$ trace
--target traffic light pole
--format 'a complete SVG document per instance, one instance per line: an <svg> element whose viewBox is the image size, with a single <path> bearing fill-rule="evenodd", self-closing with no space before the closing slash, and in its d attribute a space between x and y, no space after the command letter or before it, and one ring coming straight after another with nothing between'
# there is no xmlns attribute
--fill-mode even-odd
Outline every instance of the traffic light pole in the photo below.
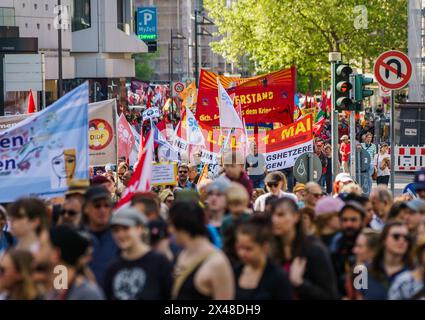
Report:
<svg viewBox="0 0 425 320"><path fill-rule="evenodd" d="M338 112L336 109L336 94L335 90L334 85L331 85L331 120L332 136L331 134L332 140L332 180L335 181L336 175L340 172L339 163L338 132ZM341 60L340 55L333 56L334 53L330 53L331 71L331 84L335 84L336 72L336 63Z"/></svg>
<svg viewBox="0 0 425 320"><path fill-rule="evenodd" d="M351 110L353 111L350 111L350 150L351 148L350 157L350 173L352 178L356 180L356 170L357 166L356 161L356 155L357 151L356 142L355 127L356 129L355 122L355 111ZM360 181L356 181L359 183L360 185Z"/></svg>

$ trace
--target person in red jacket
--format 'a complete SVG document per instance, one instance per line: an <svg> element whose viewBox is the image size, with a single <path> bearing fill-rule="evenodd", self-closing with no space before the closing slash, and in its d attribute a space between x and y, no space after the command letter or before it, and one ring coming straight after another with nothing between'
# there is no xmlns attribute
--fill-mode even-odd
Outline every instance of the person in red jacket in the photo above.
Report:
<svg viewBox="0 0 425 320"><path fill-rule="evenodd" d="M349 138L347 135L343 135L341 139L342 142L340 148L341 159L343 170L343 172L348 173L349 173L349 167L350 153L351 151Z"/></svg>

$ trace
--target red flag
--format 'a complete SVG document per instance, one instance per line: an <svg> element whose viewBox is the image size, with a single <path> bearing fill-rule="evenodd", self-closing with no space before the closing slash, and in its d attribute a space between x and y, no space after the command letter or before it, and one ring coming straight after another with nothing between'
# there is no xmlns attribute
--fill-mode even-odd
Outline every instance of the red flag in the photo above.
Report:
<svg viewBox="0 0 425 320"><path fill-rule="evenodd" d="M36 112L36 109L34 100L31 88L30 91L28 99L28 106L27 113L32 113Z"/></svg>
<svg viewBox="0 0 425 320"><path fill-rule="evenodd" d="M153 151L154 149L153 144L154 138L152 133L149 133L146 144L146 147L139 159L138 164L134 173L130 181L128 186L124 192L122 198L115 207L117 208L130 206L131 200L135 193L139 192L148 191L150 190L151 184L152 175L153 167L152 163L153 161Z"/></svg>
<svg viewBox="0 0 425 320"><path fill-rule="evenodd" d="M127 160L128 159L135 143L135 139L130 126L124 115L124 113L122 113L120 117L117 125L118 139L118 156L120 157L124 156Z"/></svg>

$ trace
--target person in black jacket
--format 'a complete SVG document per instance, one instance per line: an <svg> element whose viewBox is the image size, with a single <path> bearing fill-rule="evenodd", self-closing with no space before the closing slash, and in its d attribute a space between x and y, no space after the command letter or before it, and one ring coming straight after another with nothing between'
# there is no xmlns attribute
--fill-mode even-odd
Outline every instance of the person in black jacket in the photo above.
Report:
<svg viewBox="0 0 425 320"><path fill-rule="evenodd" d="M337 276L338 289L341 296L346 296L347 292L346 286L346 282L351 276L351 271L355 265L356 259L354 251L353 251L357 237L363 228L363 224L366 213L363 207L358 202L350 200L352 201L347 201L343 208L340 210L339 214L341 225L341 232L337 233L332 240L330 247L331 254L334 266Z"/></svg>
<svg viewBox="0 0 425 320"><path fill-rule="evenodd" d="M321 299L336 299L337 295L336 280L330 257L324 246L312 238L307 238L304 233L302 222L296 203L292 199L282 198L273 202L271 206L272 229L275 237L273 252L273 258L289 273L289 279L294 291L293 298L302 300Z"/></svg>
<svg viewBox="0 0 425 320"><path fill-rule="evenodd" d="M271 239L271 226L269 217L259 216L253 216L250 220L243 222L237 227L236 236L236 252L242 264L235 268L235 276L236 300L292 300L292 289L286 272L282 269L268 257Z"/></svg>

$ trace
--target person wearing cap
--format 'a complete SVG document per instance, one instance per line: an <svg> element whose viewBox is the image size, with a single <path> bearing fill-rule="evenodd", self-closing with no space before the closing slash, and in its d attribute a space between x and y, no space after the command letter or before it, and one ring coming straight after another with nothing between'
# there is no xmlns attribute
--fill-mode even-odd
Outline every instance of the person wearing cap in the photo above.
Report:
<svg viewBox="0 0 425 320"><path fill-rule="evenodd" d="M110 194L111 200L115 203L119 200L117 195L116 192L116 188L115 181L112 174L111 174L107 176L100 175L102 176L95 176L91 181L91 186L102 186L108 190Z"/></svg>
<svg viewBox="0 0 425 320"><path fill-rule="evenodd" d="M353 268L356 260L353 250L356 239L363 227L363 221L366 215L366 213L362 205L355 201L348 201L342 208L339 213L341 227L341 231L334 236L330 245L330 250L337 277L338 289L342 298L347 295L346 287L346 279L350 276L352 268Z"/></svg>
<svg viewBox="0 0 425 320"><path fill-rule="evenodd" d="M390 171L390 156L388 152L388 144L383 142L380 146L379 151L375 156L373 160L375 168L376 168L377 172L377 183L378 185L382 184L386 186L388 186L389 181L391 172Z"/></svg>
<svg viewBox="0 0 425 320"><path fill-rule="evenodd" d="M354 182L354 181L350 175L349 173L339 173L335 178L335 180L333 190L335 196L338 196L339 193L341 193L343 186L349 184Z"/></svg>
<svg viewBox="0 0 425 320"><path fill-rule="evenodd" d="M236 182L242 185L247 191L251 198L253 188L253 183L250 179L246 173L244 169L244 163L243 158L241 153L237 151L229 151L223 155L222 160L224 171L224 176L232 182Z"/></svg>
<svg viewBox="0 0 425 320"><path fill-rule="evenodd" d="M340 220L338 215L340 211L344 205L344 202L340 199L327 196L329 197L324 197L318 200L315 207L315 216L314 221L316 228L316 236L329 248L333 239L338 231L340 231Z"/></svg>
<svg viewBox="0 0 425 320"><path fill-rule="evenodd" d="M388 297L389 300L423 300L425 297L425 238L421 238L416 245L414 254L415 252L416 264L415 269L403 272L396 277L394 281L389 290Z"/></svg>
<svg viewBox="0 0 425 320"><path fill-rule="evenodd" d="M286 189L286 177L282 172L277 171L269 173L266 177L265 181L268 191L269 192L257 198L254 204L254 210L264 212L265 210L265 203L267 198L272 195L276 196L280 198L286 197L291 199L296 202L298 201L297 197L291 193L284 192L283 189Z"/></svg>
<svg viewBox="0 0 425 320"><path fill-rule="evenodd" d="M304 201L305 193L305 185L301 183L296 183L295 188L294 186L293 192L299 201Z"/></svg>
<svg viewBox="0 0 425 320"><path fill-rule="evenodd" d="M374 212L372 220L370 223L370 227L375 230L382 230L388 218L388 215L391 209L393 202L393 197L391 193L387 187L381 185L372 189L370 196L370 198Z"/></svg>
<svg viewBox="0 0 425 320"><path fill-rule="evenodd" d="M115 212L110 222L110 226L114 240L121 251L120 255L111 262L106 271L103 288L108 299L117 300L168 300L170 296L172 281L172 266L170 261L166 257L159 253L152 250L151 247L143 242L142 237L148 222L146 218L135 208L124 208Z"/></svg>
<svg viewBox="0 0 425 320"><path fill-rule="evenodd" d="M103 283L104 274L108 264L118 255L119 251L113 239L109 226L109 221L111 217L113 204L112 204L110 192L102 186L93 186L88 189L85 195L85 202L83 207L85 227L91 236L93 248L92 260L89 265L99 284Z"/></svg>
<svg viewBox="0 0 425 320"><path fill-rule="evenodd" d="M82 213L82 209L84 202L84 195L86 191L89 187L89 180L71 180L68 191L65 192L65 200L61 210L59 212L59 216L57 224L60 225L66 224L72 226L77 229L81 227Z"/></svg>
<svg viewBox="0 0 425 320"><path fill-rule="evenodd" d="M406 206L407 206L409 210L407 210L406 214L404 217L404 221L405 221L411 235L416 235L417 231L418 228L421 222L425 217L425 201L421 199L416 199L406 202Z"/></svg>
<svg viewBox="0 0 425 320"><path fill-rule="evenodd" d="M57 277L61 277L61 273L52 272L53 277L52 281L54 290L47 295L47 300L103 300L104 296L103 292L99 286L87 278L82 271L86 265L86 258L90 245L90 239L88 235L84 235L73 228L69 226L57 226L50 229L50 241L51 251L49 255L51 266L64 266L66 269L66 277L64 278L66 282L66 289L55 288L55 282L57 282Z"/></svg>
<svg viewBox="0 0 425 320"><path fill-rule="evenodd" d="M425 168L423 168L415 173L414 184L416 192L419 198L425 200Z"/></svg>
<svg viewBox="0 0 425 320"><path fill-rule="evenodd" d="M186 163L180 163L178 167L178 187L182 189L196 189L196 184L192 183L189 179L189 171L190 169L188 164Z"/></svg>
<svg viewBox="0 0 425 320"><path fill-rule="evenodd" d="M351 172L349 170L349 165L351 149L350 142L348 135L343 135L341 138L340 152L341 158L341 162L343 170L343 172L347 173Z"/></svg>
<svg viewBox="0 0 425 320"><path fill-rule="evenodd" d="M205 208L210 226L216 228L217 232L220 233L221 228L224 217L227 212L227 206L226 193L230 185L230 181L224 177L220 177L220 178L212 182L206 186L205 195L205 202L206 206Z"/></svg>
<svg viewBox="0 0 425 320"><path fill-rule="evenodd" d="M253 188L265 188L264 180L267 172L267 166L266 161L264 155L258 152L258 148L255 141L250 144L250 153L246 156L245 166L249 177L253 183Z"/></svg>

